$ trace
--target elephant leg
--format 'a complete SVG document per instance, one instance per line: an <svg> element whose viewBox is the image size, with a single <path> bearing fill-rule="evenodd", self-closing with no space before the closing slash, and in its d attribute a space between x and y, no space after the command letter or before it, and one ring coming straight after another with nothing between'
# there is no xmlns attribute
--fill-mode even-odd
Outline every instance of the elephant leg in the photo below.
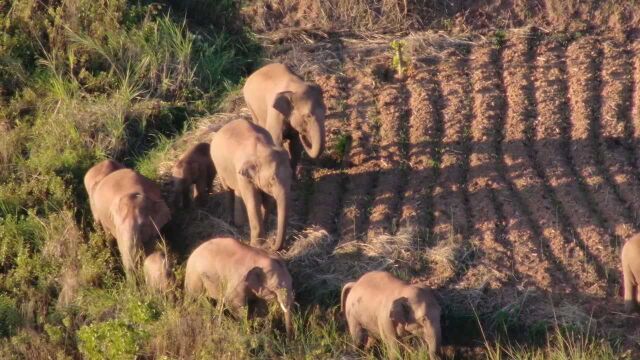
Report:
<svg viewBox="0 0 640 360"><path fill-rule="evenodd" d="M225 216L226 219L228 223L235 223L234 219L235 211L235 194L233 190L229 191L226 191L224 195L224 202L226 211Z"/></svg>
<svg viewBox="0 0 640 360"><path fill-rule="evenodd" d="M379 324L380 334L381 332L381 337L387 348L389 358L395 358L402 359L402 357L399 348L399 342L396 336L395 328L394 327L390 320Z"/></svg>
<svg viewBox="0 0 640 360"><path fill-rule="evenodd" d="M233 199L234 205L233 209L234 213L234 225L241 228L245 223L245 215L244 202L240 192L236 190L233 194Z"/></svg>
<svg viewBox="0 0 640 360"><path fill-rule="evenodd" d="M353 320L348 322L349 332L355 345L359 348L363 347L368 336L363 328L358 321Z"/></svg>
<svg viewBox="0 0 640 360"><path fill-rule="evenodd" d="M198 204L202 205L205 203L207 195L208 195L206 179L201 177L196 183L196 200Z"/></svg>
<svg viewBox="0 0 640 360"><path fill-rule="evenodd" d="M207 170L206 183L206 190L208 194L213 192L213 184L215 176L215 171L212 164Z"/></svg>
<svg viewBox="0 0 640 360"><path fill-rule="evenodd" d="M242 185L242 198L245 204L250 228L251 238L250 242L252 246L259 246L263 240L263 229L261 215L261 207L262 199L259 191L251 186L249 185Z"/></svg>
<svg viewBox="0 0 640 360"><path fill-rule="evenodd" d="M304 150L304 148L298 136L296 136L289 140L289 145L290 163L293 175L294 181L297 177L297 166Z"/></svg>
<svg viewBox="0 0 640 360"><path fill-rule="evenodd" d="M628 266L624 266L623 269L624 293L624 305L626 313L630 313L636 309L637 291L637 287L634 283L633 275L631 271Z"/></svg>

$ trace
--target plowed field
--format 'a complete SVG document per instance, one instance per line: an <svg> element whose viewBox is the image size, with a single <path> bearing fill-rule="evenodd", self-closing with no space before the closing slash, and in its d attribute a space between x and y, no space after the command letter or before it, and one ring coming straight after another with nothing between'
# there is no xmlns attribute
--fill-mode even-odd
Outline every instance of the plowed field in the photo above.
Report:
<svg viewBox="0 0 640 360"><path fill-rule="evenodd" d="M568 42L560 37L514 30L503 44L488 40L419 42L416 37L405 39L413 45L406 55L410 62L406 77L394 77L388 39L369 41L334 39L291 45L273 56L324 88L328 109L326 153L319 162L303 161L301 179L296 185L287 252L301 298L319 293L318 287L338 288L342 280L351 279L372 268L385 267L413 281L424 282L439 290L445 308L445 341L456 342L455 327L461 320L457 314L475 311L492 319L499 310L530 325L539 320L599 324L598 330L632 339L640 334L640 327L621 313L619 251L625 239L640 229L640 117L638 44L602 37L587 36ZM311 235L328 233L324 242ZM214 215L224 211L212 204Z"/></svg>

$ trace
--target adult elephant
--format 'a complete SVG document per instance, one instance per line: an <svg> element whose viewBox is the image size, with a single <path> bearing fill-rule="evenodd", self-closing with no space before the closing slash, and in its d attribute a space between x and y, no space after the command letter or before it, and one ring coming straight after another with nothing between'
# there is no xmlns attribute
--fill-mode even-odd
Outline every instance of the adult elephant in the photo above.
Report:
<svg viewBox="0 0 640 360"><path fill-rule="evenodd" d="M123 266L128 277L132 274L138 261L150 254L155 246L155 239L159 234L160 229L170 220L170 211L162 197L160 190L157 184L131 169L123 168L110 173L100 180L93 188L90 194L92 201L92 210L95 221L100 224L108 232L115 237L122 260Z"/></svg>
<svg viewBox="0 0 640 360"><path fill-rule="evenodd" d="M252 114L253 122L265 128L271 135L276 145L282 146L284 142L288 142L291 164L294 174L303 148L313 160L318 158L323 151L325 140L325 118L326 108L324 103L322 90L318 85L304 81L282 64L276 63L264 66L249 76L243 89L245 101Z"/></svg>
<svg viewBox="0 0 640 360"><path fill-rule="evenodd" d="M266 130L246 120L238 119L228 123L213 135L211 143L211 155L219 178L223 188L229 191L228 204L230 210L232 204L234 211L234 223L238 226L244 223L243 204L248 217L251 236L251 245L260 245L264 236L264 221L267 215L268 204L270 199L274 199L277 207L277 227L273 250L277 251L282 248L286 233L288 206L290 200L291 172L286 151L273 143L272 138Z"/></svg>

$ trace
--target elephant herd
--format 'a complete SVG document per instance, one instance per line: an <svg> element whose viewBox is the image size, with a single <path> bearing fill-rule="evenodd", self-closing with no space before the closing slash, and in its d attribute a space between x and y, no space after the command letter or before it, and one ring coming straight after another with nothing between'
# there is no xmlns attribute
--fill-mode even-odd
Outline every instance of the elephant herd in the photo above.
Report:
<svg viewBox="0 0 640 360"><path fill-rule="evenodd" d="M187 260L184 287L185 294L192 296L204 295L223 302L231 311L238 311L256 299L276 302L284 312L286 331L289 336L293 333L291 313L294 300L292 280L285 263L275 252L281 249L285 238L292 183L295 179L296 168L303 149L313 160L323 152L325 107L321 88L315 84L305 82L281 64L269 64L258 70L248 78L243 89L244 98L252 116L252 121L240 119L229 122L213 135L210 143L197 143L183 154L172 170L173 185L169 202L176 211L190 205L195 187L195 201L202 202L211 191L215 175L228 194L227 206L236 226L243 226L246 214L250 230L250 245L233 238L216 238L205 241L194 250ZM153 290L166 291L172 288L175 281L164 252L158 249L159 232L171 217L171 212L155 182L113 160L104 160L87 171L84 180L94 221L115 238L126 275L130 278L142 264L146 286ZM376 271L365 274L356 281L345 284L341 294L341 307L347 321L349 332L356 345L369 347L375 337L383 340L393 354L398 354L398 339L410 334L420 337L427 343L431 359L439 357L441 340L440 309L432 290L403 282L387 272ZM625 243L622 253L625 307L629 311L635 309L640 301L638 282L640 278L640 234ZM277 214L276 236L270 252L263 250L265 238L264 219L275 204Z"/></svg>

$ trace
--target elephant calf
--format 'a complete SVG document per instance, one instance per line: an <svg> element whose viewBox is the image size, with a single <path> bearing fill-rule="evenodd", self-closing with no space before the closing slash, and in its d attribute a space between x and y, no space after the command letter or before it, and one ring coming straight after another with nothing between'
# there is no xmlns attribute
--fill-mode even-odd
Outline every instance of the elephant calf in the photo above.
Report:
<svg viewBox="0 0 640 360"><path fill-rule="evenodd" d="M209 143L198 143L190 148L179 160L174 166L172 170L173 186L173 202L176 208L190 205L192 192L192 186L195 185L196 193L195 197L197 201L202 201L211 190L215 172L214 164L211 158Z"/></svg>
<svg viewBox="0 0 640 360"><path fill-rule="evenodd" d="M116 239L125 272L129 277L134 270L138 259L142 260L144 255L150 253L155 245L154 239L159 235L159 230L170 220L170 212L162 197L160 190L157 184L131 169L124 168L111 172L96 184L90 194L94 219L108 232ZM93 168L88 171L87 176L95 170Z"/></svg>
<svg viewBox="0 0 640 360"><path fill-rule="evenodd" d="M638 303L640 303L640 292L638 286L640 279L640 234L636 234L629 240L625 244L622 250L621 257L623 276L625 312L630 313L637 309Z"/></svg>
<svg viewBox="0 0 640 360"><path fill-rule="evenodd" d="M241 119L229 122L213 135L211 146L211 155L221 183L224 188L232 191L229 197L229 207L233 204L235 225L241 225L243 221L243 213L242 204L244 203L248 217L251 234L251 245L258 245L258 240L264 237L263 224L266 215L266 207L267 195L275 200L277 207L277 232L273 249L277 251L282 247L286 231L287 214L288 204L290 200L291 170L287 153L281 148L276 146L268 132L264 129L250 122Z"/></svg>
<svg viewBox="0 0 640 360"><path fill-rule="evenodd" d="M197 295L204 294L217 300L223 300L233 310L237 312L248 305L248 301L253 299L276 300L284 312L287 335L292 335L292 324L291 311L293 300L292 280L283 260L262 250L251 247L232 238L214 238L198 246L190 256L187 262L185 274L185 292L190 295Z"/></svg>
<svg viewBox="0 0 640 360"><path fill-rule="evenodd" d="M143 268L145 282L149 288L162 292L165 292L169 290L173 287L174 279L166 257L161 251L155 251L144 259Z"/></svg>
<svg viewBox="0 0 640 360"><path fill-rule="evenodd" d="M372 339L367 336L374 336L382 339L394 356L399 356L398 347L398 338L411 334L420 336L428 343L430 359L437 359L440 352L441 335L440 320L441 309L431 290L414 285L410 285L387 272L375 271L367 273L355 282L350 282L343 286L341 297L341 306L346 318L351 336L354 341L360 348L366 341L369 345Z"/></svg>
<svg viewBox="0 0 640 360"><path fill-rule="evenodd" d="M268 130L277 146L283 146L286 140L291 158L290 163L294 173L303 149L315 160L323 151L325 140L325 118L326 108L324 103L322 90L318 85L306 82L292 72L284 64L274 63L262 67L249 76L243 88L244 99L252 115L253 122Z"/></svg>

